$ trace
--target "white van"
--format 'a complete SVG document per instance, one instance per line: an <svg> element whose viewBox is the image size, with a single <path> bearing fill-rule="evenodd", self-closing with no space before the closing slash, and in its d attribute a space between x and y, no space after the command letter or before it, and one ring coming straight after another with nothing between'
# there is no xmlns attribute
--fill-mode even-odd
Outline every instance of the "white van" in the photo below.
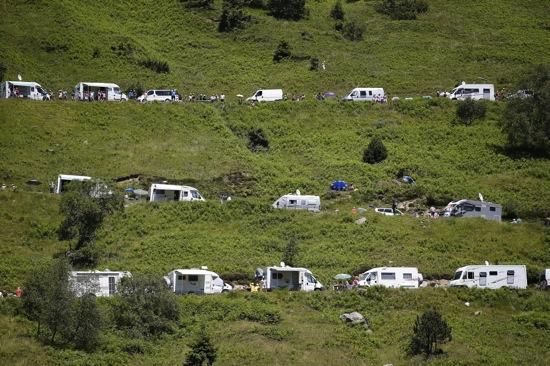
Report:
<svg viewBox="0 0 550 366"><path fill-rule="evenodd" d="M397 209L393 210L392 208L374 208L375 212L381 214L388 216L400 216L404 214L401 211Z"/></svg>
<svg viewBox="0 0 550 366"><path fill-rule="evenodd" d="M58 174L57 182L54 188L54 193L59 194L67 190L66 189L68 184L73 181L78 181L80 182L89 180L93 179L91 177L87 176L72 175L60 174L59 176Z"/></svg>
<svg viewBox="0 0 550 366"><path fill-rule="evenodd" d="M76 100L88 101L93 100L122 101L127 101L128 99L126 94L122 93L121 88L117 84L111 83L87 82L79 82L74 88L74 96ZM104 99L100 98L104 95Z"/></svg>
<svg viewBox="0 0 550 366"><path fill-rule="evenodd" d="M450 282L450 287L486 288L495 289L505 287L523 289L527 288L527 274L525 265L492 265L486 264L484 265L470 265L463 267L457 269L453 278Z"/></svg>
<svg viewBox="0 0 550 366"><path fill-rule="evenodd" d="M254 95L246 99L247 101L252 102L252 101L257 102L278 101L283 100L283 93L282 89L260 89L255 92Z"/></svg>
<svg viewBox="0 0 550 366"><path fill-rule="evenodd" d="M285 209L306 210L314 212L320 211L320 207L321 205L319 196L310 195L288 194L282 196L273 203L272 208Z"/></svg>
<svg viewBox="0 0 550 366"><path fill-rule="evenodd" d="M381 102L385 101L385 94L383 88L371 88L361 87L352 89L348 95L343 98L344 101L376 101Z"/></svg>
<svg viewBox="0 0 550 366"><path fill-rule="evenodd" d="M139 97L137 99L138 102L172 102L172 90L175 95L174 101L179 101L179 96L176 89L171 90L149 90Z"/></svg>
<svg viewBox="0 0 550 366"><path fill-rule="evenodd" d="M316 291L323 290L323 285L315 278L310 270L303 268L285 266L283 262L280 266L275 266L256 269L255 277L261 284L262 288L268 291L276 289L286 289L296 291Z"/></svg>
<svg viewBox="0 0 550 366"><path fill-rule="evenodd" d="M51 96L41 87L41 85L35 82L11 81L6 81L0 84L0 98L25 98L33 100L50 100Z"/></svg>
<svg viewBox="0 0 550 366"><path fill-rule="evenodd" d="M205 200L196 188L188 186L155 183L151 185L149 192L151 202L170 201L205 201Z"/></svg>
<svg viewBox="0 0 550 366"><path fill-rule="evenodd" d="M232 286L224 282L217 273L208 270L207 267L201 267L201 269L191 268L193 269L177 269L170 272L164 278L171 291L177 294L212 294L226 292L233 290Z"/></svg>
<svg viewBox="0 0 550 366"><path fill-rule="evenodd" d="M418 288L423 281L423 276L419 273L417 268L413 267L381 267L377 268L373 268L359 275L358 286L364 287L377 286L381 286L391 288Z"/></svg>
<svg viewBox="0 0 550 366"><path fill-rule="evenodd" d="M468 84L463 81L462 84L452 90L447 96L450 100L464 100L468 99L477 100L486 100L495 101L494 84Z"/></svg>
<svg viewBox="0 0 550 366"><path fill-rule="evenodd" d="M92 294L99 297L106 296L111 296L116 293L118 285L123 277L131 277L131 273L126 271L111 271L107 269L103 271L72 271L69 275L69 284L71 288L77 296L82 296L86 294Z"/></svg>

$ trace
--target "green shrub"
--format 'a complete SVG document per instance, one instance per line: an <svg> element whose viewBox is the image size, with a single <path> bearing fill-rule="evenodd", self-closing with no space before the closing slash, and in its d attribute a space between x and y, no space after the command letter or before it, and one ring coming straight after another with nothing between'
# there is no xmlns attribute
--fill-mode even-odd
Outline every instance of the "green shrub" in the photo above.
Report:
<svg viewBox="0 0 550 366"><path fill-rule="evenodd" d="M429 7L427 2L424 0L384 0L375 6L376 11L382 14L388 15L391 19L398 20L412 20L416 19L417 15L423 13L427 12Z"/></svg>
<svg viewBox="0 0 550 366"><path fill-rule="evenodd" d="M0 81L4 81L4 77L7 70L7 69L6 65L0 62Z"/></svg>
<svg viewBox="0 0 550 366"><path fill-rule="evenodd" d="M243 0L224 0L222 9L222 13L220 19L218 29L221 32L230 32L239 29L245 28L247 23L250 21L251 17L243 12Z"/></svg>
<svg viewBox="0 0 550 366"><path fill-rule="evenodd" d="M345 17L345 13L344 13L342 5L340 0L338 0L335 4L333 8L331 10L330 15L334 20L339 21L337 20L343 21Z"/></svg>
<svg viewBox="0 0 550 366"><path fill-rule="evenodd" d="M214 1L212 0L179 0L188 8L194 8L208 10L212 9Z"/></svg>
<svg viewBox="0 0 550 366"><path fill-rule="evenodd" d="M309 66L310 71L318 71L320 67L320 61L318 57L311 57L310 60L310 68Z"/></svg>
<svg viewBox="0 0 550 366"><path fill-rule="evenodd" d="M486 106L484 102L480 101L475 101L471 99L466 99L466 100L458 102L456 110L456 114L458 121L466 125L470 125L474 120L484 118L486 114Z"/></svg>
<svg viewBox="0 0 550 366"><path fill-rule="evenodd" d="M305 6L305 0L269 0L267 4L267 8L272 16L278 19L297 20L304 18L307 14L307 10Z"/></svg>
<svg viewBox="0 0 550 366"><path fill-rule="evenodd" d="M347 22L343 24L342 31L343 37L351 41L359 41L363 39L364 28L361 26L352 21L351 22Z"/></svg>
<svg viewBox="0 0 550 366"><path fill-rule="evenodd" d="M269 150L269 141L266 135L263 130L260 128L249 131L248 136L248 148L252 151L257 152L255 151Z"/></svg>
<svg viewBox="0 0 550 366"><path fill-rule="evenodd" d="M167 62L166 61L162 61L150 59L146 59L138 62L139 65L143 67L147 68L157 73L168 73L170 72L170 68Z"/></svg>
<svg viewBox="0 0 550 366"><path fill-rule="evenodd" d="M247 6L251 8L262 9L266 9L266 4L264 0L248 0L247 5Z"/></svg>
<svg viewBox="0 0 550 366"><path fill-rule="evenodd" d="M432 308L430 308L424 312L421 316L417 316L413 329L413 335L409 344L408 351L409 355L416 355L423 354L428 357L440 352L438 345L446 342L452 340L451 329L438 311Z"/></svg>
<svg viewBox="0 0 550 366"><path fill-rule="evenodd" d="M284 40L283 40L281 41L280 41L274 53L273 60L275 62L281 62L281 61L286 59L290 59L292 55L291 50L289 43Z"/></svg>
<svg viewBox="0 0 550 366"><path fill-rule="evenodd" d="M213 365L217 357L217 349L212 343L209 337L204 328L202 328L197 338L193 342L190 346L191 352L187 356L185 362L182 364L185 366L202 366L205 364L209 366Z"/></svg>
<svg viewBox="0 0 550 366"><path fill-rule="evenodd" d="M373 164L381 162L387 158L387 150L381 139L378 137L374 137L370 142L366 149L364 150L363 157L363 161L366 163Z"/></svg>

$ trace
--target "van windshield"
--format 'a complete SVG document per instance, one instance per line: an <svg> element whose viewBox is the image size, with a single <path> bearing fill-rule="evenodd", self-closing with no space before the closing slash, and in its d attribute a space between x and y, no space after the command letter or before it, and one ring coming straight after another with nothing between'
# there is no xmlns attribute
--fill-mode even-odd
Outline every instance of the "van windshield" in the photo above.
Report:
<svg viewBox="0 0 550 366"><path fill-rule="evenodd" d="M461 278L462 272L463 271L457 271L454 276L453 279L453 280L457 280Z"/></svg>

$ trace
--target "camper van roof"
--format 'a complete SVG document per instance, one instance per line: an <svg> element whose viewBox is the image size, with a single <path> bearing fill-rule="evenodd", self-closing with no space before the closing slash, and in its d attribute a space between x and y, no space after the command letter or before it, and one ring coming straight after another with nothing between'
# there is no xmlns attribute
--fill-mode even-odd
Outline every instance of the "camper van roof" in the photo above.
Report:
<svg viewBox="0 0 550 366"><path fill-rule="evenodd" d="M461 199L456 201L452 201L447 205L456 205L467 202L475 205L483 205L481 204L496 206L501 206L500 204L492 203L494 202L484 201L475 200L465 199Z"/></svg>
<svg viewBox="0 0 550 366"><path fill-rule="evenodd" d="M288 271L290 272L298 270L301 271L305 271L311 273L311 271L305 268L299 267L291 267L287 266L283 267L277 266L272 266L267 268L273 269L280 272Z"/></svg>
<svg viewBox="0 0 550 366"><path fill-rule="evenodd" d="M500 268L505 269L503 268L518 267L525 267L525 265L505 264L494 265L492 264L479 264L475 265L469 265L458 268L456 271L474 270L474 269L483 267Z"/></svg>
<svg viewBox="0 0 550 366"><path fill-rule="evenodd" d="M163 184L157 183L153 183L152 186L154 188L164 190L175 190L188 189L197 190L196 188L189 186L181 185Z"/></svg>
<svg viewBox="0 0 550 366"><path fill-rule="evenodd" d="M387 270L401 270L406 271L404 270L413 271L418 271L418 268L414 267L375 267L377 268L372 268L366 271L365 272L365 273L368 272L382 270L380 271Z"/></svg>
<svg viewBox="0 0 550 366"><path fill-rule="evenodd" d="M218 276L218 274L209 270L199 269L174 269L173 272L184 275L203 275L210 274Z"/></svg>
<svg viewBox="0 0 550 366"><path fill-rule="evenodd" d="M72 175L60 174L59 177L60 179L65 180L88 180L92 179L92 178L88 176Z"/></svg>
<svg viewBox="0 0 550 366"><path fill-rule="evenodd" d="M35 82L31 82L15 81L6 81L9 83L15 86L34 86L39 85L39 84Z"/></svg>
<svg viewBox="0 0 550 366"><path fill-rule="evenodd" d="M75 276L76 275L96 274L97 275L111 275L116 274L131 275L130 272L126 271L114 271L106 270L102 271L98 270L90 270L86 271L71 271L71 275Z"/></svg>
<svg viewBox="0 0 550 366"><path fill-rule="evenodd" d="M91 82L81 82L78 84L83 84L92 87L119 87L117 84L111 83Z"/></svg>

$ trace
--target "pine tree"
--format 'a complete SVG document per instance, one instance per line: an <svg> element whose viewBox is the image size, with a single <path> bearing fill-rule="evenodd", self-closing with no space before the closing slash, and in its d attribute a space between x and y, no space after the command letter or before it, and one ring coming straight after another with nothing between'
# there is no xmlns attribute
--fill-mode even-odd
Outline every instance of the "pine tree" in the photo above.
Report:
<svg viewBox="0 0 550 366"><path fill-rule="evenodd" d="M408 349L408 354L413 355L424 354L428 357L439 352L438 345L446 342L452 340L451 329L438 311L432 308L430 308L424 312L421 316L418 316L413 327L413 334Z"/></svg>

